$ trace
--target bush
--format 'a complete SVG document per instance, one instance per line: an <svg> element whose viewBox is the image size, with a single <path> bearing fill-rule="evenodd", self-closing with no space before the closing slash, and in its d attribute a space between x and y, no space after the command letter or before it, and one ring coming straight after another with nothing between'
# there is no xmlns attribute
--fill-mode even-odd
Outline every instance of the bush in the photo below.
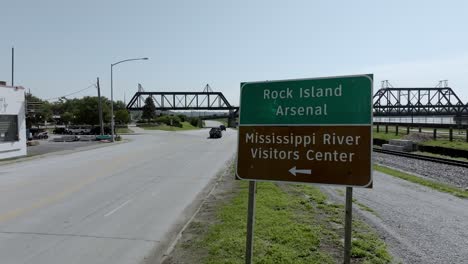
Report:
<svg viewBox="0 0 468 264"><path fill-rule="evenodd" d="M178 116L172 116L164 115L155 119L155 121L159 123L163 123L169 126L182 127L181 120Z"/></svg>
<svg viewBox="0 0 468 264"><path fill-rule="evenodd" d="M202 120L200 118L196 117L190 117L189 120L188 120L191 125L195 127L201 127L202 125Z"/></svg>
<svg viewBox="0 0 468 264"><path fill-rule="evenodd" d="M180 119L181 122L185 122L187 120L187 116L182 114L180 114L176 116Z"/></svg>

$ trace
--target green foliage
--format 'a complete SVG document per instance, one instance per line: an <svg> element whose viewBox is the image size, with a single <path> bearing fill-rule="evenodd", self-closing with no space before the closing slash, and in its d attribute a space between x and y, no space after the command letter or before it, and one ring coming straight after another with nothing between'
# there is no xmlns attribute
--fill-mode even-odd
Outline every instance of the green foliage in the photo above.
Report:
<svg viewBox="0 0 468 264"><path fill-rule="evenodd" d="M126 106L124 102L119 100L120 101L115 101L113 107L114 112L116 112L120 110L126 110ZM110 104L109 105L110 107Z"/></svg>
<svg viewBox="0 0 468 264"><path fill-rule="evenodd" d="M150 120L154 118L156 114L155 112L156 108L153 100L152 97L148 96L145 101L145 106L144 104L143 109L142 118L145 119Z"/></svg>
<svg viewBox="0 0 468 264"><path fill-rule="evenodd" d="M431 146L441 147L457 149L464 150L468 150L468 142L460 141L461 140L457 141L439 140L430 140L432 141L427 141L422 143L422 145Z"/></svg>
<svg viewBox="0 0 468 264"><path fill-rule="evenodd" d="M156 122L165 124L165 125L177 127L182 127L182 123L181 119L177 116L176 116L163 115L155 119Z"/></svg>
<svg viewBox="0 0 468 264"><path fill-rule="evenodd" d="M192 117L188 118L188 122L193 126L196 127L202 127L203 125L203 123L201 119L197 117Z"/></svg>
<svg viewBox="0 0 468 264"><path fill-rule="evenodd" d="M314 214L312 210L304 206L299 197L289 196L274 184L270 183L258 183L257 193L255 238L254 243L256 263L315 263L319 264L334 263L333 258L326 252L320 249L321 240L320 235L320 227L306 222L304 220L312 221ZM206 246L209 254L204 263L243 263L243 259L245 247L245 235L247 204L247 182L242 182L241 191L232 202L221 208L218 214L218 220L201 244ZM300 216L295 213L301 211L306 213Z"/></svg>
<svg viewBox="0 0 468 264"><path fill-rule="evenodd" d="M178 114L177 117L181 120L179 121L183 122L187 121L187 116L183 114Z"/></svg>
<svg viewBox="0 0 468 264"><path fill-rule="evenodd" d="M52 119L53 113L51 104L49 102L41 100L40 98L36 97L31 94L26 94L25 97L28 104L34 105L38 108L35 108L36 111L28 113L26 117L27 127L37 126L38 125L42 124L46 121L50 121Z"/></svg>
<svg viewBox="0 0 468 264"><path fill-rule="evenodd" d="M75 117L74 122L78 124L84 124L95 125L99 124L99 116L98 101L98 97L90 97L88 96L81 99L76 101L76 106L74 115ZM110 122L110 110L108 104L102 104L103 118L104 122Z"/></svg>
<svg viewBox="0 0 468 264"><path fill-rule="evenodd" d="M66 112L61 115L61 117L62 121L67 125L71 123L72 123L72 122L74 118L73 114L69 112Z"/></svg>
<svg viewBox="0 0 468 264"><path fill-rule="evenodd" d="M115 122L119 124L128 124L130 121L130 116L129 112L125 109L120 109L115 112Z"/></svg>
<svg viewBox="0 0 468 264"><path fill-rule="evenodd" d="M195 127L190 124L187 122L182 122L180 127L166 125L166 124L159 125L143 123L139 123L139 125L138 126L146 130L159 130L170 131L174 131L191 130L198 129L198 127Z"/></svg>

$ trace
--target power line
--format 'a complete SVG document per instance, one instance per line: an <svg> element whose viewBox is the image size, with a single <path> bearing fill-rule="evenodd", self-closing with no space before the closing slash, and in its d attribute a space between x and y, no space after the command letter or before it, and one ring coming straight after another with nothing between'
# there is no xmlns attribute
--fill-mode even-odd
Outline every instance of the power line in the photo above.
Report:
<svg viewBox="0 0 468 264"><path fill-rule="evenodd" d="M96 84L91 84L91 85L85 88L69 94L62 96L46 99L48 101L62 98L70 96L81 92L87 90L91 88L96 88Z"/></svg>

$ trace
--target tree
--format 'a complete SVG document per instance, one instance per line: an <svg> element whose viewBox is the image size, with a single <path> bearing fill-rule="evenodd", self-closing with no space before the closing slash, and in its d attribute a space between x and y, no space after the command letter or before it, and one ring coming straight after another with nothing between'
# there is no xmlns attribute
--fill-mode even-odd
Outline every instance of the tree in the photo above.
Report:
<svg viewBox="0 0 468 264"><path fill-rule="evenodd" d="M119 100L120 101L115 101L113 107L114 107L114 111L117 112L117 111L126 109L126 106L124 102Z"/></svg>
<svg viewBox="0 0 468 264"><path fill-rule="evenodd" d="M153 100L151 96L148 96L145 101L145 105L143 107L143 112L142 117L143 119L147 119L148 121L154 118L155 116L155 112L156 108Z"/></svg>
<svg viewBox="0 0 468 264"><path fill-rule="evenodd" d="M53 112L52 105L48 102L41 99L29 93L28 92L25 96L27 104L26 123L26 127L30 128L34 126L38 126L46 121L50 121L53 116Z"/></svg>
<svg viewBox="0 0 468 264"><path fill-rule="evenodd" d="M117 111L116 110L115 116L115 120L117 123L124 124L128 124L130 121L130 116L128 111L124 109L122 109Z"/></svg>
<svg viewBox="0 0 468 264"><path fill-rule="evenodd" d="M49 102L45 101L43 101L41 106L40 107L39 111L40 117L40 121L42 122L46 121L50 121L52 119L53 115L52 106Z"/></svg>
<svg viewBox="0 0 468 264"><path fill-rule="evenodd" d="M70 124L73 120L74 118L73 114L69 112L66 112L61 115L61 119L65 124L66 125Z"/></svg>
<svg viewBox="0 0 468 264"><path fill-rule="evenodd" d="M83 124L95 125L99 124L98 97L90 97L88 96L81 99L75 99L77 104L76 111L74 114L76 123ZM110 112L109 108L106 103L102 105L103 116L104 122L108 122L110 119Z"/></svg>

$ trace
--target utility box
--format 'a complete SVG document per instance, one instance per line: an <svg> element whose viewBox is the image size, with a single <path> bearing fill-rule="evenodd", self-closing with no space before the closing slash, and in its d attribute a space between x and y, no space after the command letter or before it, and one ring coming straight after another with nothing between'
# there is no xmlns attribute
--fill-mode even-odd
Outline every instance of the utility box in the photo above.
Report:
<svg viewBox="0 0 468 264"><path fill-rule="evenodd" d="M10 158L27 155L27 141L25 115L25 89L19 86L13 87L7 86L0 82L0 160Z"/></svg>

